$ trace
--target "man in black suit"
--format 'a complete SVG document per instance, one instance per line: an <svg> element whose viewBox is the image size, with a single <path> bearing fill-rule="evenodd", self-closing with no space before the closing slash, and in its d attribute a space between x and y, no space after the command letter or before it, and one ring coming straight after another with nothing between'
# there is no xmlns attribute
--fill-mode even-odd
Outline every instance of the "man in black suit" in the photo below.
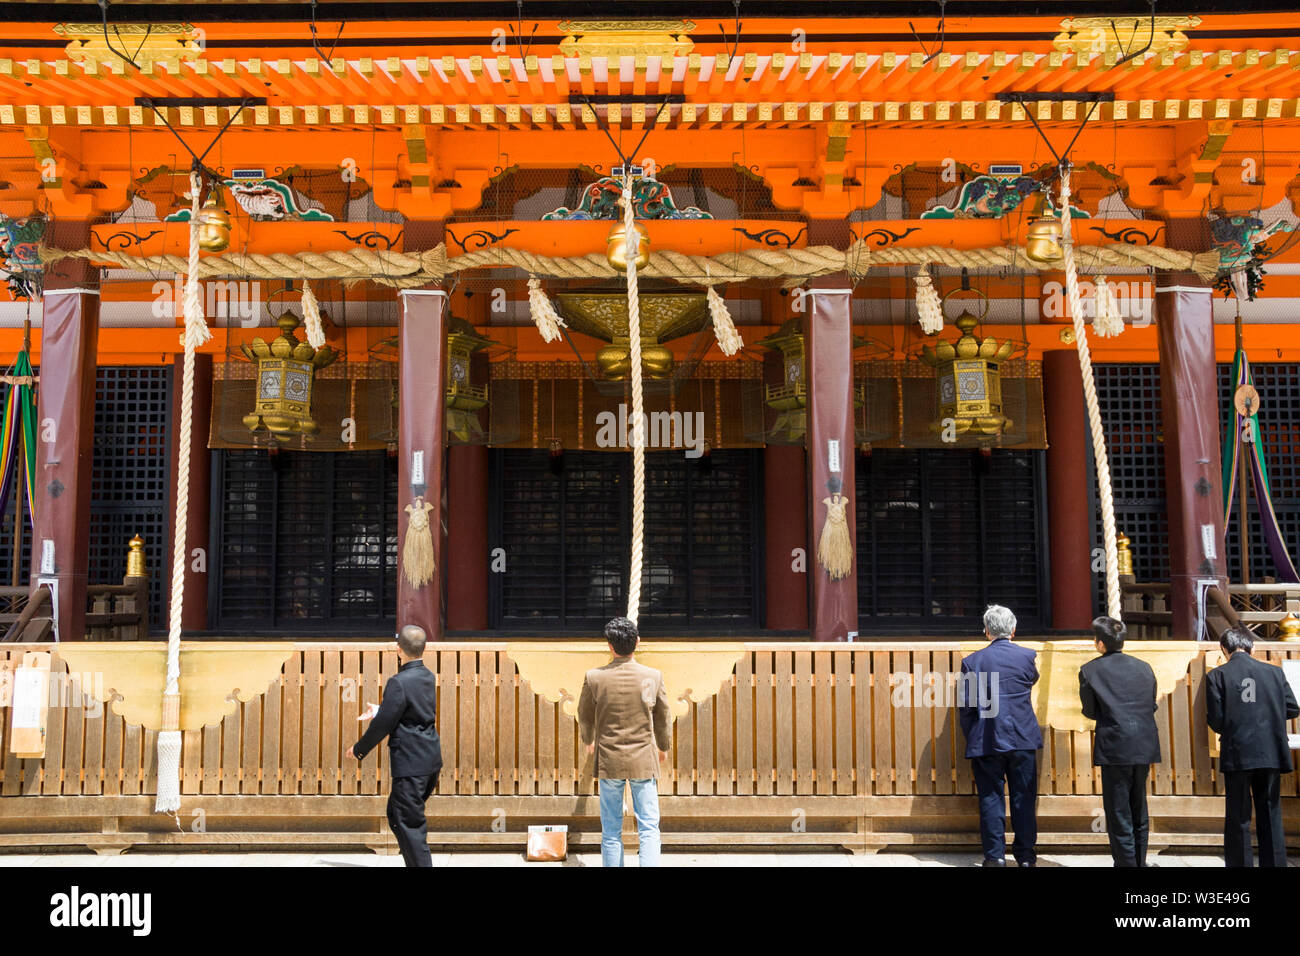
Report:
<svg viewBox="0 0 1300 956"><path fill-rule="evenodd" d="M1225 862L1228 867L1249 867L1253 865L1250 833L1252 801L1254 805L1261 867L1286 867L1286 854L1280 802L1280 775L1293 769L1285 722L1300 715L1300 708L1281 668L1252 658L1253 634L1242 626L1226 630L1219 641L1228 661L1206 674L1207 723L1221 735L1219 769L1226 783Z"/></svg>
<svg viewBox="0 0 1300 956"><path fill-rule="evenodd" d="M1112 857L1116 867L1145 867L1149 827L1146 785L1151 764L1160 760L1159 740L1155 720L1157 685L1154 672L1146 662L1122 652L1126 631L1122 622L1103 616L1092 621L1097 651L1101 656L1082 665L1079 676L1083 716L1095 720L1093 763L1101 769L1103 804Z"/></svg>
<svg viewBox="0 0 1300 956"><path fill-rule="evenodd" d="M1009 792L1010 816L1014 830L1013 853L1019 867L1036 867L1036 840L1037 752L1044 744L1032 703L1032 688L1039 678L1034 650L1012 643L1017 622L1012 611L994 604L985 611L984 623L988 646L962 658L957 700L959 720L967 742L965 754L970 758L979 801L983 867L1005 867L1004 785Z"/></svg>
<svg viewBox="0 0 1300 956"><path fill-rule="evenodd" d="M357 743L349 748L348 755L361 759L387 736L390 748L391 788L387 809L387 816L406 866L431 867L432 862L427 840L426 802L436 786L442 765L440 741L436 728L436 678L421 661L427 638L422 628L408 624L397 635L400 669L385 685L381 705L372 704L362 719L373 718L370 727Z"/></svg>

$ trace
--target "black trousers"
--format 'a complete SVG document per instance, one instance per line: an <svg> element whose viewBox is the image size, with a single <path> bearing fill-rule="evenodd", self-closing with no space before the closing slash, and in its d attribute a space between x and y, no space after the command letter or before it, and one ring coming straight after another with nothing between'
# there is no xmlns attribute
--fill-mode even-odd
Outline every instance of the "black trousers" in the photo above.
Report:
<svg viewBox="0 0 1300 956"><path fill-rule="evenodd" d="M1149 830L1146 786L1150 764L1101 766L1103 805L1110 847L1115 867L1145 867Z"/></svg>
<svg viewBox="0 0 1300 956"><path fill-rule="evenodd" d="M1285 867L1287 863L1280 800L1280 772L1269 768L1225 773L1226 806L1224 835L1226 867L1253 867L1251 839L1251 813L1253 801L1261 867Z"/></svg>
<svg viewBox="0 0 1300 956"><path fill-rule="evenodd" d="M1013 854L1017 863L1036 863L1036 840L1037 752L1030 750L1020 750L971 758L980 809L980 825L984 859L1001 861L1005 855L1004 782L1009 791L1011 824L1014 830Z"/></svg>
<svg viewBox="0 0 1300 956"><path fill-rule="evenodd" d="M392 778L390 795L387 806L387 818L397 842L406 867L432 867L431 855L427 840L427 822L425 804L437 785L439 773L425 776Z"/></svg>

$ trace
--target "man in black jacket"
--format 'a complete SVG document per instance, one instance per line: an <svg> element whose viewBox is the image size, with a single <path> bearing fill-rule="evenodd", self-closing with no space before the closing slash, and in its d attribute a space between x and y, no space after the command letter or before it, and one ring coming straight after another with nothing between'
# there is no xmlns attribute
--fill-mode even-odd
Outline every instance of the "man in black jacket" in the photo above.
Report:
<svg viewBox="0 0 1300 956"><path fill-rule="evenodd" d="M1300 708L1281 668L1252 658L1253 634L1242 626L1226 630L1219 641L1228 661L1206 674L1207 723L1220 737L1219 769L1225 781L1225 862L1228 867L1253 866L1250 829L1253 797L1261 867L1287 866L1280 800L1280 775L1293 769L1285 722L1300 715Z"/></svg>
<svg viewBox="0 0 1300 956"><path fill-rule="evenodd" d="M1097 650L1102 656L1082 665L1079 676L1083 716L1095 720L1093 763L1101 769L1103 804L1112 856L1116 867L1145 867L1149 827L1146 787L1150 764L1161 760L1155 717L1157 685L1153 669L1141 659L1122 653L1127 628L1120 622L1105 616L1092 621Z"/></svg>
<svg viewBox="0 0 1300 956"><path fill-rule="evenodd" d="M440 742L436 727L436 677L422 664L426 635L421 627L407 625L396 635L400 662L399 671L385 683L382 705L372 705L362 719L373 718L371 726L356 744L349 748L348 755L361 759L387 736L390 748L391 788L387 809L387 816L406 866L432 867L432 862L427 840L426 802L436 786L442 765Z"/></svg>

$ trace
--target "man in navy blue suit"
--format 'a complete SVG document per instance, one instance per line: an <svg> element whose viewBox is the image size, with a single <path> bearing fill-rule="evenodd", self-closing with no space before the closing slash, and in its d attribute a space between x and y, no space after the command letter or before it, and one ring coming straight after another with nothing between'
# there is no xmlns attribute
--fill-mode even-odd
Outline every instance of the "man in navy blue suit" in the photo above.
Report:
<svg viewBox="0 0 1300 956"><path fill-rule="evenodd" d="M1035 652L1012 643L1016 625L1015 615L1006 607L991 605L983 619L988 646L962 659L957 702L960 722L967 742L966 755L971 760L979 801L984 866L1005 866L1004 784L1010 792L1010 818L1015 834L1012 851L1019 866L1036 866L1036 835L1037 753L1044 741L1031 703L1031 691L1039 676Z"/></svg>

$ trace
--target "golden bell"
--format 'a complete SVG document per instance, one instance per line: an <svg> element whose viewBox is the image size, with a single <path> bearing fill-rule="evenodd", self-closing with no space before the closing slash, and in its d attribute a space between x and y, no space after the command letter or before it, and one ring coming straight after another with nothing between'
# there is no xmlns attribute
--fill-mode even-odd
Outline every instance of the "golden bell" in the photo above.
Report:
<svg viewBox="0 0 1300 956"><path fill-rule="evenodd" d="M1030 219L1027 232L1026 255L1030 260L1041 263L1051 263L1059 261L1063 256L1061 241L1063 233L1059 220L1047 216Z"/></svg>
<svg viewBox="0 0 1300 956"><path fill-rule="evenodd" d="M627 257L628 239L623 222L618 222L612 227L607 239L607 260L615 269L625 272L627 268ZM649 237L644 230L634 224L633 229L635 236L639 240L635 262L636 267L639 271L648 264L650 253Z"/></svg>
<svg viewBox="0 0 1300 956"><path fill-rule="evenodd" d="M1295 642L1300 641L1300 620L1293 611L1289 611L1278 623L1280 634L1280 640L1288 642Z"/></svg>
<svg viewBox="0 0 1300 956"><path fill-rule="evenodd" d="M208 198L201 209L198 231L198 242L201 249L210 252L222 252L228 248L230 239L231 220L218 191L214 191Z"/></svg>

